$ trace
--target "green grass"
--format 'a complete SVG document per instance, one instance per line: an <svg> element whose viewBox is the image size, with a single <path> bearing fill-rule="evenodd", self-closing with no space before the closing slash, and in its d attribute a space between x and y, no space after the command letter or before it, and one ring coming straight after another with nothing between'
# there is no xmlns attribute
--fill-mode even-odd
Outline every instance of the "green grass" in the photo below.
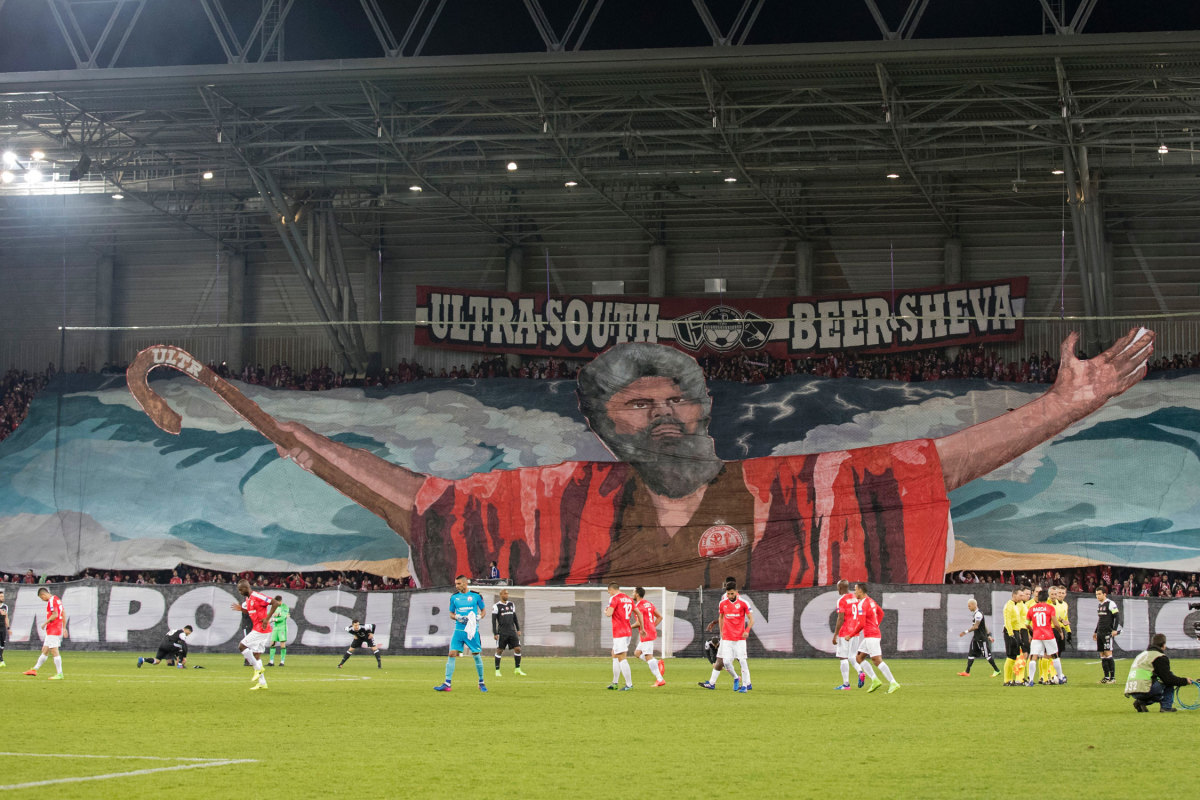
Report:
<svg viewBox="0 0 1200 800"><path fill-rule="evenodd" d="M1135 714L1119 686L1097 686L1100 669L1093 659L1067 661L1068 686L1005 689L984 665L970 678L957 677L962 661L893 659L890 663L903 688L895 694L832 691L839 678L836 660L753 660L753 693L734 694L726 674L717 692L697 688L710 669L701 659L669 661L667 688L653 689L646 665L634 663L635 691L609 693L610 662L602 659L525 659L526 678L514 677L507 657L502 678L493 677L491 658L485 658L486 696L476 689L473 662L461 659L452 694L430 691L442 678L444 658L385 656L381 671L370 656L357 655L337 671L337 656L290 656L287 668L269 670L270 690L250 693L250 673L233 654L193 656L206 670L136 667L132 654L66 652L63 682L22 676L36 655L9 649L0 682L6 717L0 766L0 796L72 798L120 797L221 798L250 796L284 798L493 796L610 798L626 795L692 798L731 793L739 797L965 797L1026 784L1044 768L1064 797L1088 796L1100 782L1109 797L1190 780L1200 712ZM53 778L100 775L200 763L130 758L258 759L260 763L242 763L13 790L1 787ZM1173 662L1176 674L1199 675L1198 661ZM1122 683L1129 662L1117 663ZM62 755L50 759L12 753Z"/></svg>

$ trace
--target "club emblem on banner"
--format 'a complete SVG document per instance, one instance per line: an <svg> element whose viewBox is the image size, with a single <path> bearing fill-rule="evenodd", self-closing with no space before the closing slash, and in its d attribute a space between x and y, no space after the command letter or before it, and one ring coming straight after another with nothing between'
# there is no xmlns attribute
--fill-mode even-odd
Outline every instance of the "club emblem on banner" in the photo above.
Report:
<svg viewBox="0 0 1200 800"><path fill-rule="evenodd" d="M698 548L700 556L704 558L722 559L731 556L743 548L746 543L745 538L740 530L727 524L719 523L707 528L700 538Z"/></svg>
<svg viewBox="0 0 1200 800"><path fill-rule="evenodd" d="M769 341L773 324L761 316L751 311L741 311L732 307L720 305L703 312L695 312L678 318L672 321L677 341L681 346L691 350L698 350L704 347L723 352L739 348L750 349L760 349Z"/></svg>

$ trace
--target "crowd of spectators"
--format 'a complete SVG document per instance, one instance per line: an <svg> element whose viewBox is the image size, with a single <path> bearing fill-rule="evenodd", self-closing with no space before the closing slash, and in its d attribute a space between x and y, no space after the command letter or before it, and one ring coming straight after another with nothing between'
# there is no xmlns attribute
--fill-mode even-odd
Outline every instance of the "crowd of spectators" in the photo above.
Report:
<svg viewBox="0 0 1200 800"><path fill-rule="evenodd" d="M249 571L235 573L210 570L182 565L171 570L153 570L133 571L88 569L75 576L37 576L31 569L22 573L0 574L0 583L33 584L43 582L63 582L89 579L119 583L142 585L234 584L243 578L260 588L293 590L339 588L358 591L394 590L414 588L410 577L383 577L363 572L348 571L299 573L256 573Z"/></svg>
<svg viewBox="0 0 1200 800"><path fill-rule="evenodd" d="M7 438L26 417L30 403L34 395L46 385L54 374L54 365L50 364L46 371L33 373L11 369L0 380L0 440Z"/></svg>
<svg viewBox="0 0 1200 800"><path fill-rule="evenodd" d="M1189 573L1121 568L1101 565L1087 567L1040 571L1018 572L1009 571L989 572L962 571L948 574L946 583L955 584L993 583L1017 585L1066 586L1069 592L1093 593L1099 588L1104 588L1109 595L1166 598L1200 597L1200 580L1197 573Z"/></svg>
<svg viewBox="0 0 1200 800"><path fill-rule="evenodd" d="M76 576L37 576L31 569L22 573L0 574L0 583L20 583L63 582L87 579L141 585L233 584L244 578L259 588L291 590L341 588L354 591L402 590L415 588L410 577L382 577L363 572L257 573L250 571L237 573L214 571L182 565L172 570L131 571L89 569ZM1167 599L1200 597L1200 579L1196 573L1147 570L1100 565L1079 568L1038 571L997 571L985 572L961 571L946 574L946 584L978 584L1037 585L1044 587L1063 584L1072 593L1093 593L1102 586L1111 596L1151 597Z"/></svg>

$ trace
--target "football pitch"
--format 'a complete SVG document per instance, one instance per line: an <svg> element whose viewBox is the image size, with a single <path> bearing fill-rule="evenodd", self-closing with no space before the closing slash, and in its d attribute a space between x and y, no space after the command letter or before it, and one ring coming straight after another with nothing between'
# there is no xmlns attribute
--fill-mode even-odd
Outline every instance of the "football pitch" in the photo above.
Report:
<svg viewBox="0 0 1200 800"><path fill-rule="evenodd" d="M20 674L34 662L34 652L8 649L0 680L6 723L0 757L0 797L284 798L501 796L581 798L646 797L989 797L1021 787L1052 786L1060 797L1123 796L1193 780L1199 712L1136 714L1121 693L1129 660L1118 662L1118 685L1097 685L1101 667L1091 659L1066 660L1069 685L1007 689L979 663L969 678L957 677L963 661L891 659L900 691L833 691L840 678L836 659L752 660L753 692L736 694L726 673L715 692L696 686L710 671L706 660L669 660L666 687L654 688L646 665L634 661L634 691L606 691L612 662L602 659L524 659L525 677L513 676L510 656L497 679L490 656L484 660L488 694L478 692L473 661L460 660L451 694L431 691L442 679L444 658L384 656L382 670L369 655L356 655L339 671L337 655L291 655L285 668L268 669L269 690L250 692L251 672L232 654L195 654L191 660L205 669L137 668L132 654L66 652L63 681L48 681L49 663L36 678ZM1200 676L1197 660L1172 660L1175 674Z"/></svg>

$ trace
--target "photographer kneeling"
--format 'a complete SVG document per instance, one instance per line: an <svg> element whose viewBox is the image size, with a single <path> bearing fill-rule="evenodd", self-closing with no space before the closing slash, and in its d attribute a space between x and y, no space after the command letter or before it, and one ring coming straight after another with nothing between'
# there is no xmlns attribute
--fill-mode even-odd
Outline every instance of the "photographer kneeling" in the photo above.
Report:
<svg viewBox="0 0 1200 800"><path fill-rule="evenodd" d="M1133 699L1133 706L1139 713L1148 711L1147 706L1155 702L1160 702L1160 712L1175 712L1173 705L1175 688L1189 684L1189 679L1175 675L1171 672L1169 658L1165 655L1166 635L1158 632L1151 637L1149 648L1134 659L1125 687L1125 696Z"/></svg>

